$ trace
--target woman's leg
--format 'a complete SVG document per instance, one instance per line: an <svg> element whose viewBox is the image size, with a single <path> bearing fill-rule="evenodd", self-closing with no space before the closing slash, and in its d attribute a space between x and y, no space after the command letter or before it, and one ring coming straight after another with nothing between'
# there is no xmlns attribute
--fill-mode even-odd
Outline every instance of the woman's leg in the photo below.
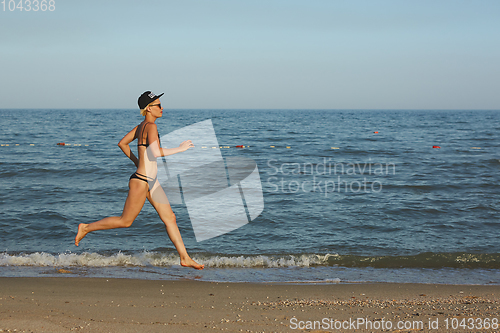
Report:
<svg viewBox="0 0 500 333"><path fill-rule="evenodd" d="M153 207L154 207L162 221L164 222L168 236L174 245L180 257L181 265L185 267L192 267L200 270L204 268L204 266L195 262L188 254L183 242L180 232L176 223L176 217L172 210L165 193L157 181L150 193L148 191L147 197ZM151 192L154 192L154 195L157 201L153 200Z"/></svg>
<svg viewBox="0 0 500 333"><path fill-rule="evenodd" d="M75 238L75 245L78 246L80 241L85 237L87 233L98 230L129 227L133 222L140 212L145 202L148 191L148 184L143 181L136 179L131 179L129 182L129 192L121 216L108 217L94 223L86 224L81 223L78 228L78 232Z"/></svg>

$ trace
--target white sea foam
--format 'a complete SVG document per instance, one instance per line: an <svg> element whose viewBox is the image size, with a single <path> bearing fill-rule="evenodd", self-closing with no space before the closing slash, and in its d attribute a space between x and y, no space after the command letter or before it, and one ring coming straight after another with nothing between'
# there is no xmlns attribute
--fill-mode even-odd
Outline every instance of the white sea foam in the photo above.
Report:
<svg viewBox="0 0 500 333"><path fill-rule="evenodd" d="M236 257L218 256L212 256L203 260L206 266L213 267L308 267L314 265L319 265L325 262L317 255L304 255L293 256L295 255L273 256L262 255L254 256L240 256Z"/></svg>
<svg viewBox="0 0 500 333"><path fill-rule="evenodd" d="M114 254L106 255L95 253L82 253L78 254L72 253L52 254L43 252L39 252L28 254L16 254L0 253L0 266L61 266L94 267L133 266L156 266L163 267L179 265L179 257L174 254L170 254L144 251L139 253L127 254L119 252ZM270 255L242 256L198 255L193 256L193 259L199 262L204 263L206 267L228 268L235 267L249 268L250 267L307 267L326 264L328 259L329 255L301 254L303 255Z"/></svg>

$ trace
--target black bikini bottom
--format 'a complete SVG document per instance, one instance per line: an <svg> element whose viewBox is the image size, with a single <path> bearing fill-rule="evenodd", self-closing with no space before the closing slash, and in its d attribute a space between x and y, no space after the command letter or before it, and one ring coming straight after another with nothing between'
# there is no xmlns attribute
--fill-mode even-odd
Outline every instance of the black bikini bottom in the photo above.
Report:
<svg viewBox="0 0 500 333"><path fill-rule="evenodd" d="M137 172L136 172L132 174L129 179L138 179L148 183L149 187L149 189L151 189L156 181L156 176L154 179L150 177L143 175Z"/></svg>

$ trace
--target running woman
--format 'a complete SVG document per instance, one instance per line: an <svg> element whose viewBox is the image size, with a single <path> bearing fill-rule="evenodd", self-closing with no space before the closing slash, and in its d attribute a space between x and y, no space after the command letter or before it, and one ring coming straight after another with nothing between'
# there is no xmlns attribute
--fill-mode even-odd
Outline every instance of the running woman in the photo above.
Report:
<svg viewBox="0 0 500 333"><path fill-rule="evenodd" d="M183 152L194 146L191 140L184 141L176 148L162 148L160 142L155 120L162 117L163 110L159 98L164 94L156 95L150 91L146 91L139 97L138 102L141 113L146 119L124 136L118 145L127 157L133 161L137 168L136 172L131 175L129 182L129 192L121 216L107 217L99 221L88 224L80 223L74 245L79 246L80 241L91 231L130 227L140 212L147 198L155 209L166 227L167 234L174 245L180 257L180 265L201 270L205 266L197 263L188 255L176 222L176 217L172 210L167 198L156 177L157 169L156 158ZM133 154L129 144L136 139L138 140L138 158ZM153 200L152 193L154 193L157 200Z"/></svg>

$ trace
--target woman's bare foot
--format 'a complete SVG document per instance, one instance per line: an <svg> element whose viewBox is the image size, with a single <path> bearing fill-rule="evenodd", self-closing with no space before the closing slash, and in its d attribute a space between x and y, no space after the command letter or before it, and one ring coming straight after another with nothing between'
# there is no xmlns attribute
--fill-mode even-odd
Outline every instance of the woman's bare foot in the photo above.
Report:
<svg viewBox="0 0 500 333"><path fill-rule="evenodd" d="M78 227L78 232L75 238L75 245L78 246L79 246L79 242L85 237L88 232L86 231L85 231L87 224L80 223Z"/></svg>
<svg viewBox="0 0 500 333"><path fill-rule="evenodd" d="M181 259L181 266L186 267L191 267L195 269L200 270L204 269L204 265L203 264L199 264L197 263L189 257L186 257L188 258Z"/></svg>

